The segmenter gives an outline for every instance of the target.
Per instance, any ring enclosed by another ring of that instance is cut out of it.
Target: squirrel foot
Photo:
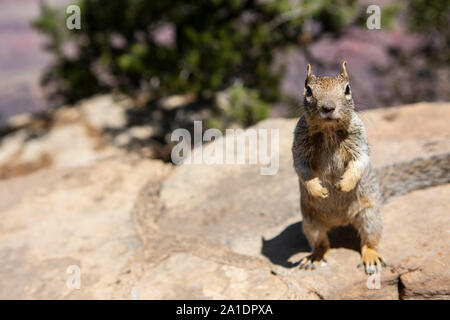
[[[382,266],[385,267],[386,265],[384,258],[373,249],[366,246],[363,246],[361,250],[361,263],[357,266],[358,268],[364,265],[365,273],[368,274],[378,273],[381,272]]]
[[[314,250],[311,254],[303,258],[299,261],[299,268],[302,269],[306,270],[310,269],[313,270],[317,268],[317,266],[322,266],[326,264],[327,260],[325,257],[327,252],[328,251],[320,250]]]

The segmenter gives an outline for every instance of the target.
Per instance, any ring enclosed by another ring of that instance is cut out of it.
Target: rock
[[[59,168],[86,165],[107,157],[122,155],[131,150],[133,145],[138,144],[140,153],[152,157],[157,157],[156,144],[150,141],[152,137],[161,135],[161,130],[154,122],[146,121],[142,124],[138,125],[131,124],[128,112],[134,106],[131,100],[120,96],[106,95],[100,95],[85,100],[74,106],[66,106],[47,114],[37,115],[18,115],[10,119],[5,130],[5,134],[0,137],[0,179],[6,179],[31,173],[44,168]]]
[[[186,93],[188,94],[184,94],[172,95],[161,99],[159,102],[160,107],[165,110],[172,110],[178,108],[183,107],[195,101],[197,97],[195,96],[197,95],[190,93]]]
[[[32,120],[32,115],[27,113],[19,113],[21,114],[17,114],[9,118],[7,122],[8,126],[16,128],[22,127],[30,124]]]
[[[449,184],[413,192],[394,199],[383,207],[382,212],[385,222],[385,235],[380,245],[380,251],[389,263],[379,277],[368,277],[356,266],[360,260],[358,236],[355,230],[348,227],[337,228],[329,233],[332,247],[327,264],[315,270],[306,271],[296,268],[296,263],[311,250],[302,232],[297,177],[292,167],[291,148],[295,119],[269,119],[258,124],[251,129],[279,129],[279,169],[276,175],[261,175],[261,165],[182,165],[173,169],[171,165],[134,156],[114,156],[74,167],[49,167],[27,176],[0,181],[0,213],[2,217],[0,228],[0,298],[177,299],[450,299],[449,251],[450,243]],[[421,104],[364,112],[361,116],[366,124],[375,167],[420,156],[450,152],[450,103]],[[67,268],[72,265],[81,266],[81,290],[69,289]],[[14,152],[14,148],[2,147],[0,153]],[[204,152],[212,151],[213,145],[205,145]],[[225,136],[223,141],[229,141],[233,136]]]
[[[450,184],[413,192],[387,204],[385,208],[386,238],[383,244],[383,250],[387,252],[386,256],[395,267],[400,275],[400,295],[402,299],[450,299],[450,272],[448,268],[450,261],[449,249],[450,245],[450,218],[448,214],[450,210],[450,205],[447,199],[450,192]]]
[[[443,281],[440,273],[429,273],[423,270],[417,270],[415,271],[408,272],[400,276],[400,287],[401,285],[400,294],[403,299],[449,299],[450,293],[450,282],[447,276]]]
[[[0,229],[0,299],[101,299],[112,297],[114,284],[128,261],[138,250],[141,245],[130,214],[139,191],[149,180],[156,184],[169,172],[171,166],[155,160],[144,160],[133,157],[115,157],[89,166],[43,170],[27,176],[0,182],[0,211],[2,218]],[[73,274],[67,273],[69,266],[80,267],[81,286],[79,290],[67,288],[67,282]]]
[[[338,299],[344,297],[356,299],[395,299],[408,297],[413,292],[424,292],[409,286],[414,284],[402,280],[408,270],[423,269],[425,265],[448,265],[448,255],[449,239],[446,233],[450,226],[448,200],[450,186],[446,185],[415,192],[395,199],[383,208],[386,226],[386,234],[379,248],[389,263],[380,278],[381,290],[368,290],[367,285],[368,277],[355,268],[360,258],[356,232],[350,228],[339,228],[331,233],[332,248],[327,266],[313,271],[302,271],[295,268],[296,262],[311,250],[302,232],[297,178],[292,166],[291,152],[292,134],[296,120],[271,119],[258,124],[254,129],[280,129],[280,168],[275,176],[262,176],[258,165],[181,165],[163,184],[159,192],[160,209],[153,211],[143,210],[137,214],[158,217],[150,220],[157,226],[158,232],[147,232],[144,237],[147,243],[159,243],[144,247],[148,261],[164,261],[177,252],[197,252],[197,243],[203,241],[218,247],[217,251],[222,251],[220,258],[199,254],[204,259],[217,259],[226,264],[232,263],[222,257],[234,255],[233,265],[245,268],[246,261],[254,261],[252,267],[274,273],[287,284],[290,289],[282,298],[289,296],[311,298],[304,294],[310,292],[315,298]],[[374,167],[421,156],[450,151],[450,129],[447,122],[450,116],[450,106],[446,104],[424,104],[366,112],[361,115],[366,124],[372,149],[372,158]],[[445,269],[435,273],[446,288],[449,275]],[[172,279],[166,286],[179,286],[178,279]],[[448,297],[446,290],[436,290],[439,297]],[[190,278],[183,280],[182,286],[192,286]],[[162,249],[158,247],[169,239],[173,242]],[[406,288],[399,294],[399,289],[403,284]],[[205,152],[213,146],[205,146]],[[427,298],[433,294],[423,294]],[[145,202],[145,196],[139,200]]]
[[[108,145],[104,142],[99,132],[90,130],[82,123],[77,122],[70,124],[66,124],[62,126],[56,126],[44,134],[34,137],[23,129],[15,132],[3,138],[0,147],[0,178],[8,178],[29,173],[47,167],[53,167],[58,168],[72,166],[77,166],[91,163],[101,158],[115,155],[124,154],[121,150]],[[47,161],[41,161],[44,157]],[[29,167],[31,170],[24,169]]]
[[[127,120],[126,115],[126,109],[130,107],[133,103],[129,99],[114,97],[110,95],[101,95],[81,102],[79,107],[87,123],[94,128],[100,130],[105,128],[109,128],[113,129],[118,128],[123,128],[126,124]]]
[[[200,258],[188,253],[179,253],[171,256],[166,260],[154,268],[150,269],[143,277],[136,288],[139,297],[147,299],[229,299],[231,296],[234,299],[277,299],[282,298],[288,289],[285,283],[275,276],[261,270],[251,270],[228,265],[220,264],[210,260]]]

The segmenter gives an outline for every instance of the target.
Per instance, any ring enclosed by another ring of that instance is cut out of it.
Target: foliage
[[[54,54],[55,61],[42,80],[51,90],[51,96],[61,98],[70,104],[99,92],[117,90],[133,96],[144,97],[146,101],[156,100],[167,95],[192,93],[203,101],[213,101],[216,93],[225,90],[238,82],[243,85],[230,90],[237,104],[229,114],[220,111],[217,116],[233,117],[246,126],[269,115],[268,103],[279,98],[279,84],[281,69],[275,70],[272,66],[276,50],[291,44],[304,46],[318,39],[322,33],[338,34],[348,25],[355,22],[363,10],[359,10],[355,0],[307,0],[303,1],[281,0],[274,1],[248,0],[113,0],[83,0],[78,2],[81,9],[81,30],[67,30],[64,20],[67,16],[64,11],[42,5],[42,14],[34,23],[35,27],[49,36],[48,50]],[[240,96],[250,98],[244,103]],[[252,101],[257,103],[251,106]]]
[[[217,95],[218,99],[222,102],[216,103],[217,109],[214,115],[208,118],[206,124],[210,127],[218,128],[224,130],[228,127],[235,125],[236,123],[246,126],[256,123],[268,117],[270,110],[270,104],[262,100],[257,90],[245,88],[241,83],[235,83],[227,90]]]
[[[450,32],[448,28],[450,23],[450,0],[409,0],[408,14],[409,12],[408,19],[410,29],[425,36],[428,40],[427,45],[427,56],[432,58],[438,63],[445,63],[448,65],[450,62],[450,49],[449,45],[450,41]]]

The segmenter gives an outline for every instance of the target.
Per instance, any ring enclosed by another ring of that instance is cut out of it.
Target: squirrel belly
[[[319,178],[323,187],[329,191],[327,197],[317,197],[309,193],[304,183],[300,182],[300,187],[302,207],[308,208],[306,212],[314,211],[315,217],[332,226],[348,225],[357,213],[366,208],[379,206],[380,193],[377,179],[375,173],[371,170],[368,158],[364,169],[359,177],[357,171],[355,177],[349,179],[350,184],[345,191],[339,190],[338,185],[354,153],[358,153],[366,142],[365,132],[361,121],[355,113],[348,129],[342,127],[338,130],[326,130],[302,137],[296,135],[305,132],[309,132],[308,128],[301,127],[307,125],[305,119],[300,119],[295,133],[297,142],[308,138],[313,142],[309,151],[311,155],[309,163],[313,175]],[[293,153],[300,152],[294,142]],[[348,131],[358,133],[349,135]]]

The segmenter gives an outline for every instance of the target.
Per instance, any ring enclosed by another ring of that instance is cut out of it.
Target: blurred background
[[[0,37],[3,44],[0,49],[0,119],[2,136],[34,123],[28,137],[43,136],[51,127],[56,109],[78,105],[82,100],[107,94],[114,101],[126,101],[120,124],[98,126],[98,134],[128,150],[146,150],[150,156],[168,161],[171,147],[170,134],[177,127],[191,128],[193,120],[204,120],[204,128],[246,127],[269,117],[296,117],[301,99],[306,64],[311,62],[315,73],[320,75],[336,73],[342,60],[347,60],[356,103],[359,110],[399,105],[422,101],[450,101],[450,34],[448,27],[450,20],[450,0],[379,1],[347,0],[332,1],[318,0],[213,0],[209,1],[107,0],[72,1],[4,0],[0,2]],[[69,30],[66,26],[68,4],[78,4],[81,10],[81,29]],[[371,13],[366,11],[371,3],[381,7],[381,30],[368,30],[366,22]],[[107,109],[102,109],[94,117],[110,115]],[[24,117],[22,113],[34,113],[34,118]],[[130,128],[136,128],[127,136],[123,134]]]

